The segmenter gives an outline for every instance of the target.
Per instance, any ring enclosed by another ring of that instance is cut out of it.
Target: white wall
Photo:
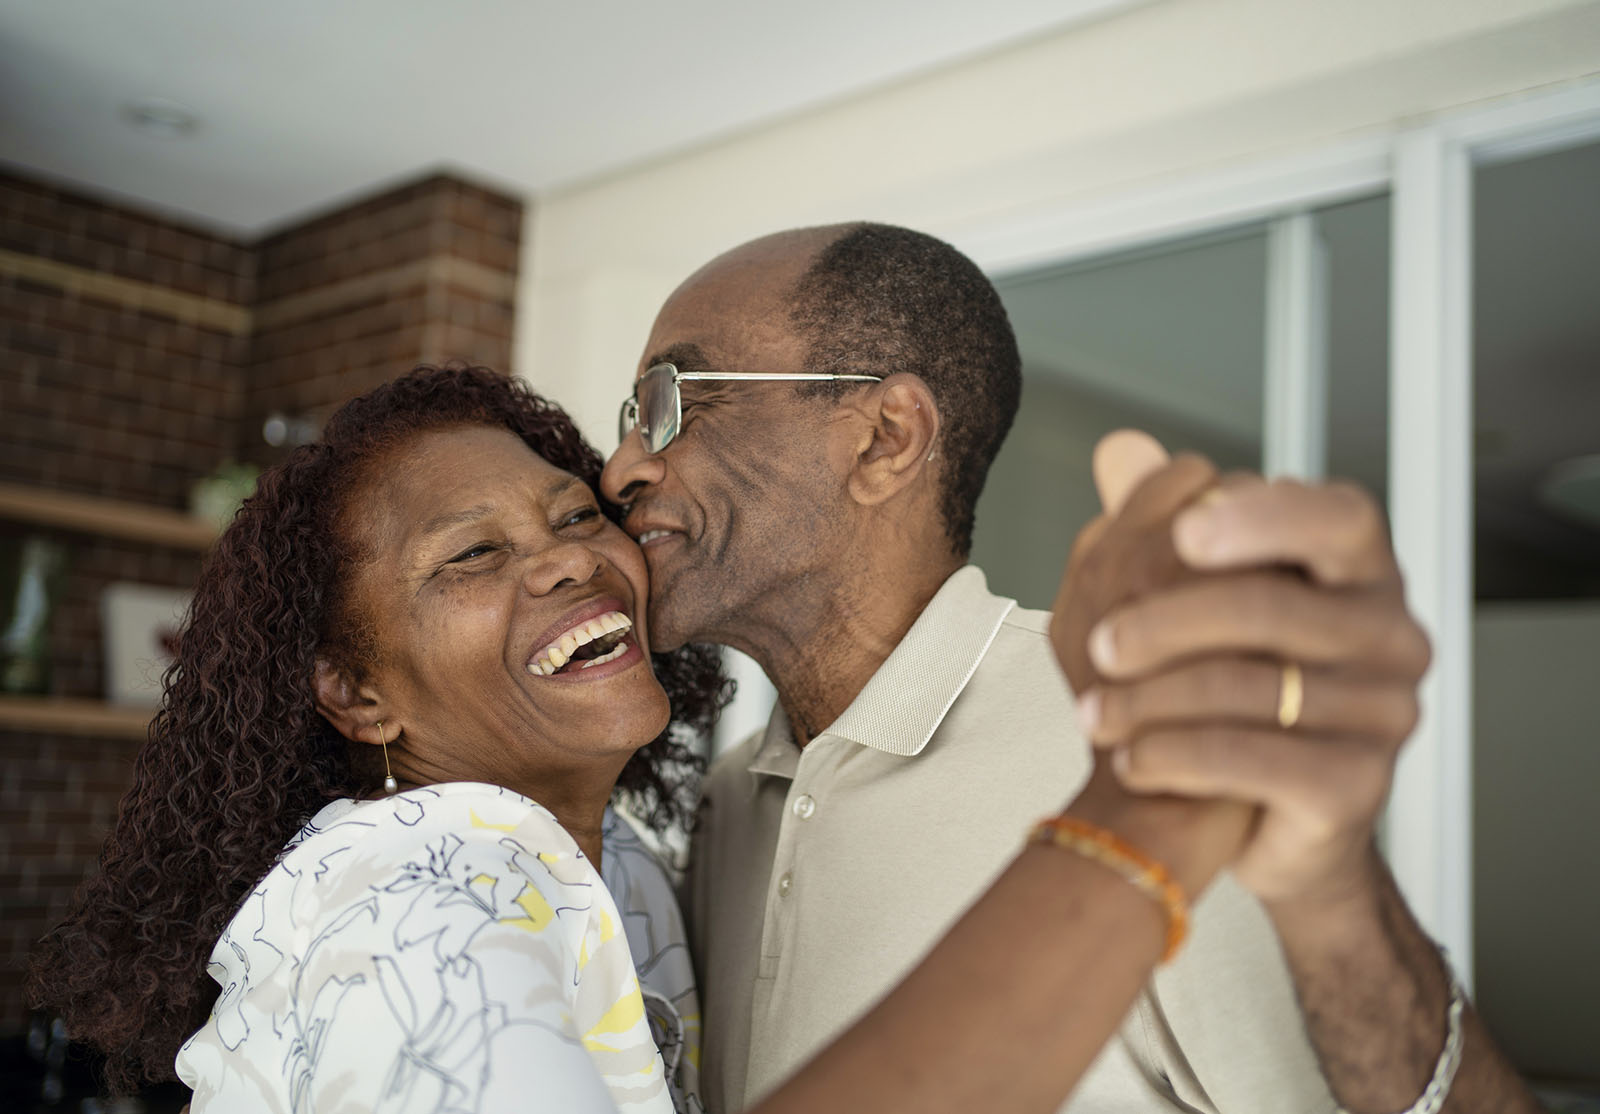
[[[679,280],[710,256],[756,234],[796,225],[857,218],[884,219],[925,229],[961,243],[994,222],[1224,165],[1244,163],[1398,123],[1416,115],[1581,77],[1600,69],[1600,0],[1163,0],[1138,9],[826,108],[600,182],[533,199],[517,316],[516,365],[533,383],[569,406],[592,438],[607,448],[614,442],[614,415],[657,305]]]

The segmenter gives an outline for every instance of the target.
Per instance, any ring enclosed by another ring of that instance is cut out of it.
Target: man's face
[[[826,398],[799,396],[790,382],[682,382],[683,422],[677,437],[658,454],[648,454],[637,432],[630,434],[606,465],[601,486],[606,498],[630,506],[624,528],[641,542],[650,571],[650,626],[655,649],[669,649],[693,640],[741,644],[740,623],[755,620],[764,598],[781,598],[826,567],[846,511],[846,492],[829,442],[836,410]],[[664,305],[653,328],[637,373],[659,362],[672,362],[682,371],[792,372],[805,370],[806,344],[791,330],[786,294],[809,260],[809,253],[751,250],[752,246],[719,259],[685,282]]]

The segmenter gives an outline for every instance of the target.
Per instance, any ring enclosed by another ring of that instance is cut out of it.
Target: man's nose
[[[600,486],[603,495],[613,503],[626,504],[636,498],[645,487],[659,484],[664,474],[664,465],[659,455],[646,452],[638,430],[630,431],[606,463],[602,473]]]

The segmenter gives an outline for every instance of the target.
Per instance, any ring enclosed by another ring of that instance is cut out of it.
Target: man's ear
[[[382,736],[392,742],[400,732],[400,724],[389,722],[382,713],[382,705],[375,695],[357,682],[350,672],[319,656],[314,665],[315,704],[318,711],[334,728],[350,741],[376,744],[382,741],[377,724],[383,722]]]
[[[931,391],[919,376],[902,373],[889,376],[871,392],[870,427],[864,431],[857,459],[847,482],[852,496],[863,506],[883,503],[910,485],[929,466],[936,449],[941,417]]]

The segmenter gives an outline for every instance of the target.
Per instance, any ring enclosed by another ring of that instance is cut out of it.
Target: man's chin
[[[652,598],[648,608],[649,634],[652,652],[660,653],[673,651],[692,641],[696,641],[691,632],[686,636],[679,625],[682,616],[675,615],[672,607],[663,605],[657,602],[654,590],[652,590]]]
[[[650,550],[645,551],[650,580],[648,614],[650,642],[654,652],[672,651],[690,643],[708,641],[705,609],[695,607],[695,601],[705,598],[705,591],[718,591],[717,585],[700,583],[704,579],[693,565],[672,559],[676,554],[664,554],[652,561]]]

